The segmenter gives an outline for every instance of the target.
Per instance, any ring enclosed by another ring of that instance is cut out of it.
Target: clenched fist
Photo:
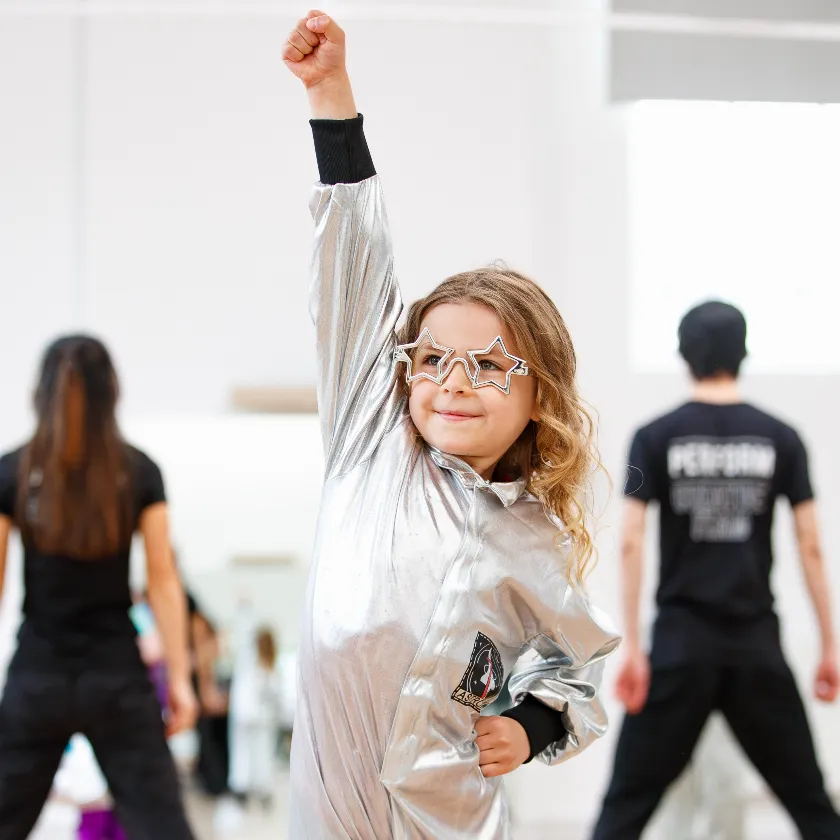
[[[833,652],[826,652],[823,657],[818,667],[815,682],[815,696],[823,702],[830,703],[836,700],[840,691],[840,672],[838,668],[837,659]]]
[[[484,776],[488,778],[507,774],[518,768],[530,757],[530,744],[526,731],[519,722],[509,717],[495,716],[482,716],[476,721],[475,728],[477,736],[475,742],[480,751],[479,764]]]
[[[312,117],[318,119],[352,119],[358,116],[345,64],[345,33],[331,17],[314,9],[299,21],[289,35],[283,51],[284,64],[304,83],[309,96]]]
[[[198,716],[198,703],[189,680],[170,680],[168,689],[169,713],[167,723],[167,737],[171,736],[179,732],[186,731],[194,727]]]
[[[283,51],[283,58],[286,65],[304,84],[308,89],[331,78],[345,74],[345,33],[331,17],[314,9],[306,17],[299,20],[289,35]]]
[[[640,714],[646,704],[650,685],[651,673],[648,657],[642,651],[629,651],[619,673],[616,688],[617,695],[630,715]]]

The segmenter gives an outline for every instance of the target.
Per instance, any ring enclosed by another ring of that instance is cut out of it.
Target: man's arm
[[[640,651],[640,603],[643,575],[645,527],[647,503],[638,499],[630,497],[625,500],[622,530],[621,553],[622,583],[622,602],[624,622],[624,647],[629,651]]]
[[[640,632],[640,603],[643,577],[645,522],[647,502],[628,496],[625,500],[621,544],[622,596],[625,658],[617,681],[617,695],[630,714],[636,714],[642,710],[646,702],[650,679],[650,668],[647,654],[641,649]]]
[[[796,505],[793,509],[795,529],[801,564],[807,588],[817,619],[822,649],[821,660],[817,676],[816,694],[819,699],[830,701],[836,699],[838,692],[837,651],[831,612],[831,599],[829,585],[822,551],[818,525],[816,505],[812,499]]]
[[[0,514],[0,603],[2,602],[2,598],[4,586],[7,551],[9,538],[12,528],[12,520],[4,515]]]

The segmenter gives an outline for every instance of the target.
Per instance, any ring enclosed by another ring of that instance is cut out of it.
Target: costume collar
[[[505,507],[510,507],[526,492],[526,480],[522,478],[507,482],[489,482],[484,479],[470,466],[458,457],[441,451],[427,444],[428,449],[432,458],[438,466],[456,474],[467,489],[472,489],[476,487],[492,491],[499,499]]]

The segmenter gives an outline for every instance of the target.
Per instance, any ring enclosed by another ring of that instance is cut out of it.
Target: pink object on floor
[[[82,811],[77,836],[78,840],[128,840],[127,836],[117,820],[115,812],[110,809]]]

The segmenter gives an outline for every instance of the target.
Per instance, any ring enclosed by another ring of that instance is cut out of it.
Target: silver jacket
[[[604,734],[607,722],[597,691],[605,658],[619,643],[608,621],[566,580],[564,549],[556,547],[558,530],[521,482],[487,483],[460,459],[428,447],[411,426],[403,384],[397,384],[393,359],[396,325],[402,309],[380,181],[377,176],[358,183],[315,187],[311,207],[316,224],[311,308],[317,331],[319,402],[327,471],[301,633],[299,683],[291,772],[292,840],[417,838],[487,840],[510,837],[508,808],[501,779],[482,777],[473,728],[481,708],[495,697],[510,672],[509,690],[516,703],[528,693],[562,713],[568,737],[547,747],[539,758],[551,764],[565,760]]]

